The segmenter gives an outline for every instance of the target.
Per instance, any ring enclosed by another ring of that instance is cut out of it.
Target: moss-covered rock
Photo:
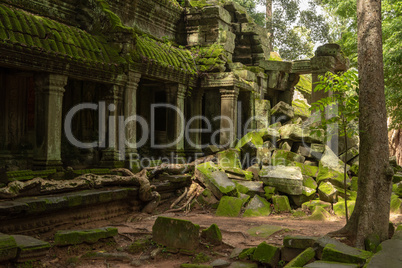
[[[203,184],[207,186],[218,199],[221,199],[223,195],[237,196],[236,185],[229,179],[227,175],[223,172],[212,162],[207,162],[196,166],[196,172],[199,176],[198,177],[202,182]]]
[[[284,195],[274,195],[272,198],[273,203],[275,211],[278,212],[290,212],[291,210],[291,209],[288,197]]]
[[[148,238],[144,238],[136,240],[131,244],[127,247],[127,251],[132,254],[135,254],[143,252],[152,244],[151,237],[146,237]]]
[[[340,187],[344,187],[344,173],[338,171],[331,168],[325,167],[320,162],[319,167],[319,171],[316,180],[319,184],[323,182],[329,182],[334,185]],[[347,180],[346,180],[348,188],[351,184],[351,180],[350,180],[347,175]]]
[[[293,107],[286,103],[282,101],[279,101],[271,110],[271,116],[275,117],[277,119],[274,121],[278,121],[285,122],[293,118],[294,116],[294,111]]]
[[[222,242],[222,236],[221,232],[219,228],[216,224],[212,224],[209,228],[202,230],[201,235],[208,243],[215,245],[220,245]]]
[[[307,202],[306,202],[302,204],[302,209],[305,210],[307,209],[311,211],[312,213],[316,208],[317,207],[321,207],[325,209],[330,209],[331,207],[331,203],[326,202],[319,200],[312,200]]]
[[[218,162],[220,167],[224,169],[231,168],[239,168],[241,167],[240,158],[240,150],[238,149],[233,148],[217,153]]]
[[[291,248],[302,249],[306,249],[313,246],[315,243],[318,237],[306,236],[299,236],[287,235],[289,236],[285,236],[283,240],[283,245],[286,247]]]
[[[261,197],[257,195],[255,195],[249,202],[243,215],[244,217],[263,216],[268,216],[271,212],[271,205],[268,201]]]
[[[315,250],[312,248],[310,247],[304,250],[304,251],[291,261],[285,266],[283,267],[302,267],[310,261],[315,257]]]
[[[295,162],[295,166],[296,166],[300,168],[304,178],[304,176],[309,177],[316,178],[318,174],[319,168],[320,167],[308,165],[298,162]],[[311,188],[315,188],[307,185],[304,185]]]
[[[94,243],[101,239],[112,237],[118,234],[117,228],[111,227],[107,227],[103,228],[94,229],[86,230],[65,230],[57,231],[54,238],[55,245],[61,245],[59,246],[68,245],[74,245],[84,243]]]
[[[265,194],[264,195],[267,200],[271,199],[273,195],[274,195],[276,191],[275,187],[267,186],[265,186],[264,189]]]
[[[270,245],[265,242],[262,242],[262,243],[258,245],[253,255],[252,260],[257,261],[265,265],[270,265],[271,267],[275,267],[279,260],[280,253],[280,249],[277,247]]]
[[[288,194],[293,195],[299,195],[303,193],[303,177],[300,168],[296,167],[278,166],[261,170],[259,175],[264,184],[268,186],[275,187],[277,191]]]
[[[318,206],[314,209],[314,210],[312,214],[305,219],[309,220],[320,221],[325,221],[329,219],[330,217],[330,216],[329,212],[322,207]]]
[[[189,250],[193,250],[197,248],[199,243],[199,225],[193,223],[187,220],[176,219],[172,218],[159,216],[156,220],[152,228],[153,239],[155,242],[167,247],[171,248]]]
[[[240,215],[241,210],[244,203],[244,200],[240,198],[225,196],[223,196],[220,201],[218,207],[216,211],[216,215],[219,216],[236,217]]]
[[[373,254],[370,252],[351,247],[341,243],[335,244],[327,244],[324,248],[322,254],[322,260],[327,261],[333,261],[338,262],[349,263],[364,264]]]
[[[294,113],[296,117],[300,117],[304,119],[306,119],[311,116],[310,107],[310,105],[304,101],[302,100],[297,99],[292,101],[292,106],[294,110]]]
[[[17,262],[22,262],[37,261],[46,256],[51,246],[48,242],[43,241],[29,236],[19,235],[14,235],[14,238],[16,242],[17,246],[19,250],[18,251]]]
[[[318,190],[319,196],[321,201],[332,203],[336,203],[337,201],[337,191],[335,187],[329,182],[323,182],[319,185]]]
[[[305,161],[305,157],[302,156],[293,152],[286,150],[275,150],[273,153],[271,161],[272,165],[275,166],[282,165],[287,166],[291,165],[292,166],[296,165],[293,163],[297,162],[302,163]]]
[[[219,202],[209,189],[205,189],[197,198],[197,201],[203,205],[206,205],[216,209],[218,206]]]
[[[338,202],[337,203],[333,205],[333,210],[336,216],[342,217],[346,216],[345,205],[344,199],[339,198]],[[347,201],[348,209],[348,215],[350,216],[352,213],[354,209],[355,205],[355,201],[353,200],[349,200]]]
[[[7,261],[11,260],[16,258],[18,250],[18,248],[15,240],[12,236],[0,233],[0,262]]]
[[[234,181],[236,185],[236,187],[239,193],[243,193],[252,196],[259,195],[263,195],[264,193],[263,186],[263,182],[259,181]]]
[[[247,248],[241,251],[238,257],[239,260],[247,260],[251,259],[256,249],[256,247],[251,247],[253,248]]]

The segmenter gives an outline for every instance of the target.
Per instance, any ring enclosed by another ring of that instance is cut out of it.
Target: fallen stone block
[[[305,157],[302,156],[293,152],[285,150],[275,150],[273,153],[272,157],[271,162],[273,166],[277,166],[281,165],[288,166],[294,166],[296,161],[297,162],[302,163],[305,161]]]
[[[215,164],[211,162],[207,162],[196,166],[196,175],[200,182],[210,189],[215,196],[220,199],[225,195],[236,196],[237,194],[236,186],[228,177],[225,172],[219,170],[219,169]]]
[[[305,236],[285,236],[283,240],[283,243],[284,247],[300,249],[305,249],[313,246],[319,237]]]
[[[0,262],[8,261],[16,258],[18,250],[18,248],[14,237],[9,235],[3,234],[0,233]]]
[[[219,203],[218,207],[216,211],[216,216],[220,216],[235,217],[239,216],[242,207],[244,203],[244,199],[233,197],[225,196],[223,197],[222,197]]]
[[[299,195],[303,193],[303,179],[302,174],[300,168],[296,167],[277,166],[265,171],[263,169],[260,173],[260,177],[262,181],[263,181],[265,185],[275,187],[277,191],[292,195]]]
[[[291,209],[288,197],[284,195],[276,195],[272,197],[272,199],[275,211],[278,212],[290,212],[291,210]]]
[[[337,243],[333,244],[329,242],[324,248],[322,252],[322,260],[327,261],[331,261],[347,263],[364,264],[373,254],[373,253],[355,248],[346,245],[342,243]]]
[[[315,257],[315,252],[313,248],[309,247],[310,248],[305,249],[302,253],[292,260],[285,266],[283,267],[302,267],[310,261]]]
[[[400,231],[397,230],[392,239],[387,240],[382,242],[378,248],[381,249],[375,254],[374,254],[365,267],[369,268],[386,267],[402,267],[402,259],[401,255],[402,249],[402,230]]]
[[[261,242],[263,243],[259,244],[254,252],[252,259],[253,261],[257,261],[265,265],[269,265],[274,268],[277,264],[279,260],[280,254],[280,249],[277,247],[270,245],[265,242]]]
[[[360,266],[356,264],[342,263],[337,262],[321,261],[317,261],[313,262],[302,267],[313,268],[356,268],[360,267]]]
[[[271,208],[271,204],[265,199],[257,195],[255,195],[251,200],[246,207],[246,209],[243,215],[245,217],[265,216],[267,216],[271,213],[272,209]]]
[[[217,153],[217,155],[219,166],[223,168],[223,169],[232,168],[239,168],[241,167],[240,158],[240,150],[238,149],[233,148]]]
[[[112,237],[118,234],[117,228],[111,227],[106,227],[104,228],[93,229],[87,230],[64,230],[56,232],[54,239],[55,245],[61,246],[68,245],[74,245],[84,243],[94,243],[101,239]]]
[[[318,192],[320,199],[321,200],[325,202],[334,203],[338,202],[337,201],[337,191],[335,187],[329,182],[323,182],[319,185],[318,190]]]
[[[48,242],[42,241],[29,236],[19,235],[13,235],[14,238],[16,242],[18,249],[19,247],[18,254],[16,261],[19,262],[36,261],[41,259],[45,257],[47,253],[51,246]]]
[[[252,196],[259,195],[264,195],[263,182],[257,181],[235,181],[236,187],[238,191],[238,192],[246,194]]]
[[[330,213],[322,207],[318,206],[314,209],[314,210],[312,214],[305,219],[309,220],[320,221],[325,221],[331,217]]]
[[[160,244],[169,248],[189,250],[194,250],[198,247],[199,241],[199,225],[193,223],[187,220],[176,219],[167,217],[160,216],[156,220],[152,228],[153,239],[156,243]]]
[[[289,262],[295,258],[301,253],[305,250],[303,249],[299,249],[284,247],[282,247],[281,250],[281,260],[286,261],[284,262]]]
[[[219,228],[216,224],[212,224],[209,228],[202,230],[201,235],[202,238],[206,239],[206,241],[214,245],[220,245],[222,242],[222,236],[221,232]]]

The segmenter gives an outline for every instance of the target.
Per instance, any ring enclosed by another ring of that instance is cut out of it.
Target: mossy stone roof
[[[96,66],[100,63],[106,65],[114,65],[126,62],[123,58],[119,56],[118,50],[113,48],[105,39],[99,36],[94,36],[82,30],[58,22],[44,17],[34,15],[19,9],[11,8],[0,4],[0,44],[12,48],[17,48],[27,52],[34,50],[40,51],[46,54],[51,54],[59,56],[64,59],[68,59]]]
[[[151,38],[147,36],[143,35],[144,36],[137,36],[136,52],[133,58],[135,62],[142,62],[146,61],[155,62],[163,67],[169,67],[174,69],[185,73],[196,74],[197,70],[196,64],[190,51],[183,48],[173,46],[173,45],[168,42],[160,42]]]

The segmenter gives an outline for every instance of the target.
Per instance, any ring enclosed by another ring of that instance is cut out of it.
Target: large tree
[[[386,240],[388,236],[390,206],[391,186],[393,171],[389,164],[389,158],[387,128],[387,116],[385,104],[383,58],[382,45],[381,10],[381,0],[357,0],[358,69],[359,73],[359,120],[360,144],[358,190],[355,208],[348,223],[339,231],[334,233],[345,235],[353,241],[357,247],[364,248],[364,241],[370,235],[377,235],[381,241]]]

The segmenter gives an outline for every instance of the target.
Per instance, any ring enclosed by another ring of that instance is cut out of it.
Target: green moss
[[[243,205],[243,200],[239,198],[226,196],[223,196],[220,201],[218,207],[216,211],[216,216],[220,216],[235,217],[239,216],[241,209]]]
[[[218,245],[222,243],[222,236],[221,232],[219,228],[216,224],[212,224],[209,228],[202,230],[201,237],[205,238],[207,242],[208,242],[214,245]]]
[[[322,260],[327,261],[335,261],[346,263],[363,263],[369,258],[373,255],[373,253],[366,251],[360,250],[353,248],[348,247],[346,250],[338,248],[336,245],[332,244],[327,244],[324,248],[322,254]]]
[[[275,193],[275,187],[267,186],[265,186],[264,189],[265,194],[264,195],[267,200],[271,199],[272,197]]]
[[[241,260],[247,260],[251,259],[256,249],[256,247],[252,247],[254,248],[247,248],[242,251],[239,255],[238,258]]]
[[[296,257],[288,263],[285,267],[302,267],[315,257],[315,250],[312,248],[310,247],[306,249]]]
[[[402,199],[398,198],[398,196],[394,194],[392,194],[391,197],[390,211],[393,213],[402,214]]]
[[[94,229],[88,230],[66,231],[59,231],[55,233],[54,241],[56,245],[73,245],[82,243],[86,242],[89,243],[94,243],[101,239],[105,238],[112,237],[118,234],[117,228],[111,227],[106,227],[104,228]]]
[[[205,263],[210,261],[211,259],[211,257],[202,252],[194,256],[192,260],[194,262],[192,263],[197,263],[197,264],[201,263]]]
[[[272,199],[274,206],[275,211],[280,212],[290,212],[291,210],[291,209],[288,197],[284,195],[275,195],[277,196],[273,196]]]
[[[152,245],[152,240],[151,242],[150,236],[149,238],[145,238],[141,239],[135,241],[127,247],[127,251],[132,254],[135,254],[143,252],[149,247]]]
[[[263,243],[259,244],[254,252],[252,259],[259,262],[263,264],[270,264],[275,265],[272,263],[279,255],[279,251],[280,251],[278,247],[272,246],[266,243],[267,242],[261,242]]]
[[[319,221],[326,221],[330,216],[329,212],[324,209],[323,207],[318,206],[314,209],[313,214],[306,218],[306,219],[310,220]]]

